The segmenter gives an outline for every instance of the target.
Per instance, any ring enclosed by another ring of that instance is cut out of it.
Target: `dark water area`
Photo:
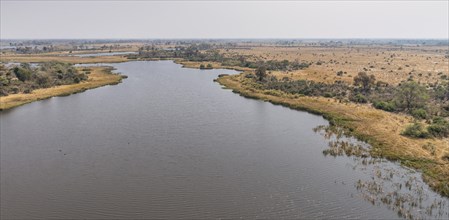
[[[0,113],[1,219],[56,218],[134,219],[141,218],[321,218],[333,219],[350,218],[399,219],[398,211],[385,204],[368,200],[361,183],[376,180],[377,169],[385,173],[394,172],[394,182],[415,177],[413,187],[419,188],[425,206],[410,208],[422,218],[447,218],[447,200],[434,193],[423,183],[419,174],[387,161],[364,165],[356,158],[324,156],[322,152],[328,148],[329,139],[313,129],[329,123],[322,117],[257,100],[247,99],[223,89],[212,81],[220,74],[236,74],[231,70],[201,70],[184,68],[170,61],[137,61],[110,65],[129,77],[120,84],[104,87],[65,97],[57,97],[33,103]],[[440,200],[440,210],[433,209],[433,213],[426,214],[426,206]],[[384,191],[395,190],[393,186],[386,185]]]

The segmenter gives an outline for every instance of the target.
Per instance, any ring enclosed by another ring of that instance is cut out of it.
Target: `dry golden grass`
[[[252,71],[252,69],[250,68],[234,66],[223,66],[221,63],[217,62],[198,62],[181,60],[177,59],[179,60],[175,60],[175,64],[176,63],[183,65],[183,67],[190,68],[194,68],[199,69],[201,64],[207,66],[207,64],[211,64],[213,69],[232,69],[240,71]]]
[[[277,104],[281,104],[292,108],[320,114],[336,124],[351,130],[353,135],[368,142],[373,146],[372,155],[385,157],[391,159],[400,161],[407,166],[422,170],[430,186],[448,196],[449,196],[449,189],[447,185],[449,182],[449,162],[441,157],[449,153],[449,139],[416,139],[405,137],[400,134],[404,129],[408,125],[414,120],[411,117],[387,112],[375,109],[367,105],[363,105],[351,103],[341,103],[336,100],[322,97],[313,97],[297,96],[277,91],[272,93],[265,91],[256,89],[252,86],[250,81],[241,74],[239,75],[222,77],[218,79],[219,83],[247,97],[255,98],[265,100]],[[422,147],[430,144],[435,146],[435,155]]]
[[[110,72],[112,68],[108,67],[89,67],[92,69],[91,74],[88,75],[88,80],[77,84],[63,85],[50,88],[40,89],[35,90],[29,94],[14,94],[2,97],[0,97],[0,110],[5,110],[35,101],[49,98],[55,96],[61,96],[68,95],[103,86],[115,84],[120,83],[122,79],[122,75],[113,74]]]
[[[264,46],[260,47],[250,47],[239,49],[220,50],[224,54],[240,54],[247,55],[265,60],[288,60],[292,61],[297,60],[315,63],[306,69],[288,72],[273,71],[273,74],[282,77],[287,76],[294,79],[305,79],[331,83],[339,80],[351,83],[354,76],[363,71],[375,75],[377,80],[383,81],[392,84],[397,84],[413,75],[414,80],[425,83],[433,83],[440,80],[440,72],[449,76],[449,59],[445,57],[445,53],[449,48],[442,46],[413,47],[409,46],[400,47],[388,46],[365,46],[343,47],[311,47],[313,46],[289,47]],[[338,71],[348,72],[342,76],[336,76]],[[319,61],[324,61],[323,65],[315,65]]]

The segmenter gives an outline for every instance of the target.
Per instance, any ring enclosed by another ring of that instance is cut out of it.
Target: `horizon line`
[[[416,38],[404,37],[316,37],[300,38],[278,37],[256,38],[245,37],[241,38],[213,38],[215,37],[209,38],[198,38],[190,37],[182,38],[174,37],[176,38],[163,37],[158,38],[1,38],[1,41],[10,40],[449,40],[449,37],[441,37],[443,38],[432,37],[424,38],[420,37]]]

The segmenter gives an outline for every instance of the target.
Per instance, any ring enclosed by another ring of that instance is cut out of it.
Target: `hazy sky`
[[[449,38],[449,1],[332,1],[187,1],[61,1],[21,1],[1,0],[1,39],[16,38]]]

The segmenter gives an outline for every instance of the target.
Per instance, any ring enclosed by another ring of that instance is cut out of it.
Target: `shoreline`
[[[219,77],[216,81],[226,89],[230,89],[234,92],[244,97],[266,101],[276,105],[281,105],[296,110],[304,111],[322,116],[329,121],[330,125],[341,127],[351,135],[362,141],[366,142],[372,146],[370,153],[371,157],[378,157],[385,158],[392,161],[398,161],[403,166],[415,169],[421,173],[425,182],[434,190],[443,196],[449,197],[449,161],[445,161],[442,157],[448,153],[449,147],[449,140],[445,139],[414,139],[402,136],[400,133],[405,126],[412,122],[412,118],[404,115],[389,113],[366,106],[349,103],[339,103],[335,100],[322,97],[315,97],[299,96],[272,90],[260,90],[249,85],[251,84],[244,81],[243,74]],[[433,155],[423,148],[428,144],[436,146],[437,154]]]
[[[0,97],[0,111],[7,110],[36,101],[47,99],[58,96],[66,96],[86,91],[87,90],[96,88],[108,85],[115,85],[121,83],[123,78],[127,76],[112,73],[112,67],[89,67],[93,70],[89,75],[87,80],[76,84],[63,85],[59,86],[41,89],[37,89],[33,91],[29,94],[13,94],[6,96]]]

